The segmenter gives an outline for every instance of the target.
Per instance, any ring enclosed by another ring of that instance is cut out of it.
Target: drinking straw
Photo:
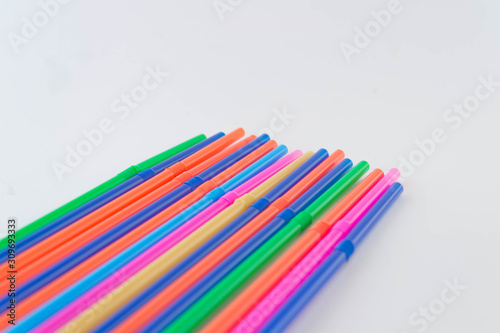
[[[326,158],[327,154],[326,150],[320,150],[315,154],[308,152],[292,164],[296,163],[299,167],[284,179],[276,180],[280,182],[275,187],[253,203],[249,203],[249,208],[230,223],[214,237],[207,242],[142,293],[137,296],[95,330],[108,332],[122,321],[127,320],[116,331],[126,331],[121,328],[131,325],[130,330],[136,331],[150,320],[160,308],[166,306],[183,293],[182,289],[190,286],[189,281],[195,281],[203,276],[213,267],[236,249],[248,238],[260,228],[267,223],[287,205],[287,196],[283,195],[298,182],[306,176]],[[142,308],[137,312],[145,315],[145,317],[133,313],[152,298],[155,305]],[[152,312],[141,310],[145,308],[151,309]],[[262,214],[270,205],[274,206]],[[278,177],[284,170],[272,177]],[[134,319],[128,321],[129,317]]]
[[[224,170],[225,164],[221,164],[224,160],[216,164],[217,170],[223,169],[219,174],[197,187],[184,197],[173,204],[169,207],[135,228],[132,233],[128,231],[132,228],[126,225],[125,230],[117,229],[116,233],[122,233],[120,238],[108,246],[102,249],[95,249],[87,247],[82,250],[87,252],[79,258],[77,253],[75,259],[83,258],[74,262],[69,262],[64,265],[60,264],[55,266],[39,276],[38,282],[40,286],[33,285],[30,287],[27,283],[22,290],[29,289],[27,294],[30,294],[49,282],[55,280],[51,285],[48,291],[44,289],[44,294],[49,293],[54,293],[53,288],[58,288],[62,285],[66,286],[77,280],[83,275],[87,274],[100,265],[118,254],[125,249],[136,242],[191,205],[215,188],[227,181],[252,164],[276,145],[275,141],[265,144]],[[55,311],[59,310],[58,308],[49,306],[53,303],[50,302],[27,318],[17,328],[29,327],[28,329],[32,328],[44,320]],[[27,308],[31,310],[39,304],[40,300],[35,297],[23,303],[23,310]],[[55,279],[59,276],[67,272],[66,276],[56,280]],[[80,264],[77,269],[70,271],[76,264]],[[112,236],[115,231],[111,231],[107,236]],[[267,134],[260,138],[268,139]],[[92,257],[86,254],[93,253]]]
[[[126,169],[114,177],[60,207],[16,231],[16,239],[18,243],[22,240],[36,231],[86,204],[94,199],[104,195],[111,200],[138,185],[148,173],[143,171],[151,168],[155,165],[167,160],[169,164],[162,164],[163,169],[197,151],[223,135],[223,133],[219,133],[208,140],[205,135],[201,134],[142,162]],[[6,250],[9,241],[5,238],[0,241],[0,251]],[[139,178],[133,177],[139,174]],[[90,206],[94,207],[95,203]],[[161,172],[161,169],[156,172]]]
[[[286,146],[280,145],[260,159],[220,186],[210,192],[201,199],[165,223],[159,228],[142,239],[99,268],[71,287],[71,292],[75,294],[76,298],[111,274],[146,250],[150,245],[155,243],[162,239],[176,228],[209,206],[224,194],[235,188],[247,180],[260,172],[281,158],[287,151]],[[22,314],[26,315],[34,308],[59,293],[80,277],[84,276],[88,270],[81,270],[81,274],[77,277],[74,273],[70,282],[64,280],[64,275],[36,292],[23,303],[23,310]],[[23,288],[17,300],[22,302],[25,293]],[[33,296],[39,301],[35,304],[31,301]],[[4,328],[0,321],[0,329]],[[70,289],[63,292],[66,293],[70,292]],[[79,269],[82,267],[78,266],[74,269]],[[61,292],[58,297],[63,297]],[[294,156],[298,153],[294,153],[290,156]],[[70,299],[66,301],[68,303],[73,299]]]
[[[141,256],[155,257],[156,254],[164,252],[179,242],[209,220],[233,203],[238,198],[252,190],[277,172],[303,154],[301,151],[296,151],[277,162],[248,181],[232,191],[225,194],[209,207],[188,221],[169,235],[163,238],[160,243],[156,244],[155,247],[150,249]]]
[[[202,225],[207,221],[212,218],[233,203],[237,199],[250,191],[297,158],[302,155],[302,151],[296,151],[274,164],[234,190],[225,194],[209,207],[191,219],[169,235],[163,238],[160,243],[156,244],[154,250],[153,248],[144,253],[142,256],[154,257],[158,252],[157,252],[161,247],[161,253],[167,250],[176,244]]]
[[[238,200],[231,206],[223,212],[219,214],[169,250],[118,288],[113,293],[109,293],[102,301],[83,312],[76,318],[68,324],[68,327],[76,327],[86,329],[91,329],[115,312],[120,309],[122,304],[134,297],[157,280],[164,274],[194,251],[244,211],[249,206],[244,198],[243,200]],[[343,157],[343,152],[338,151],[330,157],[326,159],[320,166],[328,171]],[[98,304],[102,302],[107,303],[106,307],[102,308]],[[88,313],[97,314],[89,320]],[[95,308],[99,308],[99,313],[95,313]]]
[[[233,142],[243,135],[243,129],[238,129],[207,146],[194,154],[179,162],[165,169],[153,178],[80,219],[71,223],[72,219],[65,222],[61,220],[56,221],[49,226],[38,231],[52,233],[52,232],[46,228],[60,231],[57,233],[17,255],[17,259],[21,262],[23,262],[23,269],[32,262],[51,252],[60,245],[101,222],[105,219],[122,210],[142,197],[161,187],[166,191],[173,189],[178,183],[177,181],[166,186],[173,178],[194,167],[207,158],[213,156],[219,151]],[[59,230],[57,224],[59,222],[63,223],[59,227],[67,226],[64,230]],[[5,263],[0,268],[6,268]]]
[[[119,174],[115,179],[121,179],[120,184],[86,202],[81,202],[80,206],[58,218],[51,220],[47,225],[40,225],[28,235],[25,235],[17,242],[16,247],[17,252],[20,253],[40,241],[51,235],[106,204],[111,201],[161,172],[167,167],[191,155],[195,152],[206,146],[210,143],[223,136],[223,132],[198,144],[190,149],[181,153],[182,155],[172,157],[167,164],[163,163],[156,168],[153,166],[149,168],[140,170],[140,172],[135,171],[135,175],[130,172],[126,175],[127,179]],[[136,170],[130,168],[126,170]]]
[[[281,257],[274,263],[246,289],[238,296],[207,325],[203,330],[205,332],[221,331],[225,332],[231,329],[256,303],[289,272],[319,241],[322,237],[311,246],[311,243],[304,244],[302,240],[296,243]],[[304,215],[301,220],[295,221],[295,225],[290,225],[280,231],[255,253],[255,257],[249,258],[247,262],[240,266],[241,269],[255,269],[259,264],[260,258],[256,257],[263,251],[267,251],[268,258],[271,258],[272,254],[276,253],[286,244],[290,243],[298,234],[300,230],[304,230],[302,227],[304,221],[308,226],[311,222],[311,217]],[[337,209],[333,208],[322,220],[317,228],[313,227],[312,230],[321,229],[324,235],[325,228],[337,223],[341,219],[337,219]],[[388,179],[397,178],[398,172],[392,172],[375,186],[378,192],[384,192],[388,186],[386,186]],[[364,207],[369,207],[371,201],[365,197],[360,200]],[[228,276],[226,282],[234,285],[233,277]],[[350,216],[350,212],[347,212],[341,216]],[[223,322],[223,326],[216,326]],[[350,211],[354,205],[353,203],[349,210]],[[384,186],[378,186],[381,182]],[[279,244],[273,243],[279,240]],[[231,309],[236,312],[230,313]],[[302,245],[300,248],[298,244]]]
[[[190,192],[193,185],[189,185],[189,182],[198,185],[201,176],[189,178],[184,185],[178,186],[179,182],[192,174],[189,171],[187,175],[182,174],[178,177],[147,195],[115,215],[90,228],[77,222],[26,251],[18,256],[18,260],[23,262],[23,266],[19,271],[23,273],[19,275],[18,284],[22,284],[46,268],[74,252],[87,243],[129,218],[136,217],[150,213],[160,206],[160,202],[168,205]],[[261,139],[247,144],[245,149],[234,151],[243,144],[241,142],[226,149],[194,168],[197,172],[204,169],[199,175],[209,176],[218,170],[214,164],[223,161],[234,163],[235,158],[239,159],[260,144],[267,139]],[[34,261],[34,258],[49,250],[44,256],[42,261]],[[0,267],[6,267],[7,263],[3,263]],[[1,286],[9,281],[1,281]],[[218,169],[224,168],[224,163]],[[243,140],[244,144],[249,140]]]
[[[197,202],[173,218],[164,223],[164,224],[131,246],[111,260],[91,273],[74,285],[69,289],[58,295],[58,303],[61,307],[69,303],[97,284],[145,251],[152,245],[163,239],[167,235],[175,229],[179,225],[183,225],[176,219],[187,211],[192,210],[194,216],[205,208],[210,206],[217,198],[232,190],[276,161],[287,152],[286,146],[280,146],[271,152],[251,165],[234,177],[210,192]],[[54,291],[50,294],[45,290],[40,291],[44,297],[50,297],[59,290],[55,288],[61,286],[61,281],[56,280],[49,287]],[[26,304],[22,302],[24,311],[26,308]],[[79,271],[82,267],[79,266],[75,268]],[[88,271],[88,269],[81,273],[81,276]],[[68,285],[63,280],[62,285]],[[189,216],[185,221],[189,220]],[[295,156],[296,154],[290,155]]]
[[[270,139],[267,135],[263,135],[247,144],[221,160],[196,176],[189,179],[184,183],[128,218],[124,219],[123,218],[107,219],[103,223],[93,227],[67,241],[44,256],[44,260],[40,261],[34,262],[20,270],[23,279],[18,279],[20,284],[29,279],[35,276],[52,265],[59,267],[67,265],[71,262],[73,268],[75,261],[80,262],[87,257],[81,257],[82,253],[87,253],[95,251],[95,247],[102,248],[122,235],[125,230],[131,230],[142,223],[155,215],[192,191],[201,184],[244,157],[257,148],[264,145],[264,151],[260,151],[260,157],[276,146],[275,142],[264,143]],[[42,274],[42,279],[46,279],[46,275]]]
[[[355,170],[349,174],[346,178],[342,178],[344,174],[348,172],[352,165],[351,160],[345,159],[336,167],[318,181],[280,213],[270,222],[259,231],[245,243],[201,279],[185,293],[174,302],[150,323],[141,331],[159,331],[170,323],[191,305],[194,303],[216,284],[233,269],[236,267],[299,213],[320,197],[324,193],[341,179],[340,187],[347,189],[346,181],[353,183],[368,169],[367,165],[357,166]]]
[[[404,190],[400,183],[394,183],[358,224],[346,237],[343,241],[338,244],[333,251],[298,289],[263,327],[260,331],[261,333],[282,332],[293,321],[302,310],[350,257],[354,251],[375,225],[392,205]]]
[[[397,179],[399,172],[397,169],[392,169],[387,174],[380,182],[366,194],[364,198],[353,207],[350,212],[332,227],[327,235],[282,279],[239,323],[231,332],[255,332],[259,330],[263,323],[269,319],[273,314],[300,285],[318,266],[333,250],[334,248],[342,239],[363,217],[367,212]]]
[[[334,186],[326,192],[310,206],[298,215],[254,252],[237,267],[227,275],[215,286],[211,289],[164,330],[170,332],[185,332],[195,328],[199,325],[246,282],[277,253],[300,233],[304,226],[297,222],[309,223],[328,207],[332,200],[330,195],[338,193],[338,187]],[[360,199],[368,192],[383,175],[382,171],[375,170],[337,205],[333,210],[343,212],[342,217]],[[225,327],[230,325],[222,324],[220,332],[228,331]],[[309,219],[305,220],[306,215]]]
[[[211,322],[205,327],[203,331],[208,332],[212,331],[220,322],[224,322],[223,326],[217,329],[224,332],[230,329],[278,282],[282,279],[285,274],[306,254],[321,238],[319,238],[314,244],[306,243],[301,240],[293,245],[287,252],[274,263],[232,302]],[[248,269],[255,273],[262,263],[261,258],[256,257],[266,250],[267,260],[289,243],[303,230],[312,222],[314,215],[307,212],[292,223],[288,225],[279,232],[249,258],[246,263],[242,264],[239,269]],[[355,193],[346,197],[340,204],[329,212],[312,230],[319,229],[325,234],[325,231],[347,213],[373,186],[372,185],[363,192],[363,196],[358,197]],[[238,282],[233,275],[228,277],[221,286],[227,283],[234,286]],[[244,302],[243,308],[239,308],[235,311],[233,316],[229,315],[228,308],[234,309]],[[382,174],[380,170],[376,170],[373,178],[378,180]],[[249,294],[256,291],[255,295]],[[236,274],[239,270],[234,271]],[[346,201],[346,205],[342,204]]]
[[[63,293],[71,293],[75,295],[73,299],[79,296],[100,282],[146,250],[152,245],[163,239],[173,231],[201,211],[209,206],[225,194],[268,167],[286,154],[287,148],[281,145],[245,169],[240,173],[206,195],[201,199],[173,218],[169,220],[153,232],[149,234],[138,242],[134,244],[95,271],[88,275]],[[56,280],[56,292],[61,291],[61,285],[66,286],[67,284]],[[43,290],[43,294],[47,299],[54,295]],[[293,152],[287,159],[292,158],[298,154]],[[23,310],[26,310],[26,306],[23,302]],[[69,303],[72,299],[67,300]],[[58,297],[62,297],[61,293]]]
[[[189,234],[191,232],[184,227],[197,223],[201,225],[228,207],[238,198],[252,190],[301,155],[300,150],[275,163],[226,194],[207,208],[176,230],[145,251],[137,257],[96,286],[66,307],[53,318],[50,320],[57,320],[56,317],[68,320],[96,302],[107,293],[110,292],[135,274]],[[72,288],[78,290],[79,295],[81,288]],[[187,235],[183,234],[187,231]]]

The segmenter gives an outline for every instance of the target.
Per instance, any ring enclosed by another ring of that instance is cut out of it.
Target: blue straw
[[[164,170],[168,167],[182,160],[225,135],[221,132],[209,138],[164,161],[148,169],[144,170],[121,184],[111,189],[63,216],[55,220],[51,223],[39,229],[23,239],[19,240],[16,246],[16,252],[21,253],[37,243],[52,235],[68,226],[74,222],[89,214],[120,196],[142,183],[156,175]]]
[[[122,267],[183,224],[187,221],[219,199],[221,196],[237,187],[262,171],[274,163],[286,154],[287,150],[286,146],[281,145],[276,148],[219,187],[213,190],[181,213],[177,215],[149,234],[91,273],[87,275],[57,296],[59,304],[68,304],[114,273]]]
[[[346,237],[346,238],[337,245],[334,250],[296,291],[269,320],[262,328],[260,332],[274,333],[284,331],[286,328],[343,264],[345,264],[356,248],[395,201],[403,191],[402,185],[398,183],[394,183],[386,192],[374,205],[359,222]]]
[[[163,289],[183,274],[195,264],[223,242],[268,207],[272,203],[284,194],[328,157],[328,152],[322,148],[261,198],[259,199],[221,231],[207,242],[152,285],[100,325],[96,330],[100,332],[107,332],[113,329],[134,312],[156,295],[157,291]]]
[[[154,320],[141,330],[143,332],[158,332],[167,326],[215,285],[231,271],[289,222],[293,218],[317,199],[343,176],[352,166],[352,162],[348,159],[343,159],[338,165],[319,180],[301,196],[282,211],[269,223],[206,275],[185,293],[169,306],[160,313]]]
[[[190,179],[177,188],[109,230],[59,262],[48,268],[26,283],[23,286],[16,295],[18,302],[35,292],[48,283],[52,281],[106,247],[113,242],[125,235],[149,219],[167,208],[178,200],[235,163],[269,140],[269,135],[262,135],[198,175]],[[64,302],[64,298],[55,298],[28,317],[18,326],[13,330],[31,328],[38,324],[60,309]],[[8,299],[4,297],[1,304],[6,304]]]

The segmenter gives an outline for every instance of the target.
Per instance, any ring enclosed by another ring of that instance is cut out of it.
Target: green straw
[[[193,331],[201,324],[233,295],[237,290],[243,286],[263,267],[276,255],[304,230],[315,220],[335,201],[364,174],[368,171],[369,167],[367,162],[363,161],[358,164],[336,183],[330,187],[327,191],[312,203],[288,223],[284,228],[279,231],[232,271],[216,285],[167,327],[162,332],[176,333]]]
[[[90,201],[111,189],[131,178],[138,173],[155,165],[181,152],[206,139],[205,134],[201,134],[184,142],[150,158],[136,165],[130,167],[107,181],[60,207],[22,228],[16,232],[16,240],[18,241],[28,236],[34,232],[72,211],[82,205]],[[7,236],[0,241],[0,250],[7,248],[8,242]]]

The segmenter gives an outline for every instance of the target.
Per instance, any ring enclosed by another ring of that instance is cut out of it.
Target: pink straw
[[[347,214],[333,226],[329,233],[282,279],[280,283],[275,286],[238,324],[230,333],[246,333],[258,331],[288,299],[328,256],[333,251],[335,247],[361,219],[367,212],[399,177],[401,173],[396,169],[391,169]]]
[[[45,322],[43,326],[46,327],[59,328],[105,296],[134,275],[194,231],[233,203],[239,197],[249,192],[289,164],[303,154],[299,149],[284,157],[228,193],[224,195],[214,203],[189,220],[183,225],[151,247],[87,292],[71,303]]]

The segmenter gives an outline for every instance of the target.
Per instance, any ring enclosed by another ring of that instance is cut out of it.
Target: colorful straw
[[[76,318],[72,322],[68,323],[67,327],[76,327],[86,329],[91,329],[119,309],[121,305],[135,296],[157,280],[163,275],[193,252],[244,211],[248,206],[245,201],[237,200],[234,204],[201,227],[165,253],[117,289],[116,292],[110,293],[101,300],[108,304],[104,308],[97,304],[84,311]],[[326,160],[320,166],[325,169],[325,172],[335,165],[343,156],[342,152],[338,151]],[[95,313],[97,307],[100,313],[92,317],[92,320],[88,320],[88,313]]]
[[[243,134],[243,130],[236,130],[212,143],[191,156],[165,169],[155,177],[144,183],[138,186],[124,195],[112,201],[96,210],[70,225],[19,254],[18,255],[18,260],[23,262],[23,268],[52,251],[69,240],[103,221],[123,209],[127,208],[131,209],[129,205],[133,203],[147,194],[156,190],[160,187],[165,189],[162,193],[173,190],[178,183],[172,183],[173,186],[164,185],[177,176],[197,165],[208,156],[212,156],[219,151],[238,139]],[[59,230],[53,223],[49,227]],[[151,177],[155,173],[150,173]],[[1,268],[6,268],[4,264]]]
[[[104,254],[107,246],[118,240],[123,236],[131,237],[128,233],[147,221],[150,228],[152,223],[155,228],[160,225],[167,219],[175,215],[200,198],[217,185],[226,181],[236,175],[272,149],[276,147],[275,141],[265,142],[270,139],[267,135],[263,135],[238,150],[195,177],[191,178],[180,186],[151,205],[112,228],[105,226],[101,226],[95,230],[91,229],[68,242],[58,248],[58,253],[53,254],[49,257],[44,258],[43,262],[37,261],[23,270],[23,274],[32,274],[33,267],[46,267],[56,259],[51,256],[57,254],[64,255],[69,248],[74,252],[57,264],[46,269],[25,284],[22,289],[22,298],[36,291],[46,284],[74,267],[95,254]],[[140,235],[139,240],[143,235],[135,231],[134,235]],[[191,197],[188,193],[196,191]],[[97,239],[95,234],[102,234]],[[107,229],[103,234],[101,229]],[[88,243],[87,239],[94,239]],[[197,192],[196,188],[201,188]]]
[[[203,333],[282,332],[353,252],[356,247],[404,190],[397,180],[400,171],[392,169],[385,175],[377,168],[358,184],[354,185],[370,168],[365,160],[355,165],[339,150],[330,155],[322,148],[317,153],[296,151],[287,155],[287,147],[278,144],[267,135],[244,137],[244,130],[240,128],[228,134],[218,133],[210,137],[199,135],[122,172],[113,178],[17,231],[14,245],[11,238],[0,239],[0,249],[4,255],[0,268],[4,273],[0,288],[6,290],[14,283],[16,291],[0,297],[5,310],[1,315],[11,319],[0,321],[0,330],[12,332],[145,332],[168,332],[173,333],[199,331]]]
[[[327,155],[326,150],[320,150],[315,154],[308,152],[296,161],[300,166],[287,177],[280,180],[277,185],[261,198],[257,200],[244,212],[230,223],[215,236],[204,244],[155,283],[137,296],[95,330],[109,331],[137,310],[144,304],[155,296],[159,290],[165,289],[154,299],[164,302],[160,305],[165,307],[179,295],[183,293],[183,288],[188,288],[189,284],[185,282],[198,279],[206,273],[215,257],[223,258],[236,249],[239,245],[237,239],[244,241],[245,237],[250,237],[257,227],[269,222],[275,214],[279,214],[286,202],[282,199],[275,203],[278,198],[288,198],[284,194],[290,190],[293,186],[307,175],[325,159]],[[143,307],[140,312],[145,309],[144,313],[147,317],[143,320],[141,315],[137,316],[138,320],[129,320],[117,329],[119,331],[122,326],[133,325],[132,331],[146,324],[149,319],[159,312],[161,308],[157,306],[156,305]],[[270,205],[274,206],[264,214],[258,215],[267,209]],[[236,235],[219,247],[217,247],[229,238],[234,234]],[[187,271],[186,275],[180,276]]]
[[[220,161],[216,166],[219,169],[225,169],[216,176],[204,183],[200,185],[189,194],[158,214],[134,229],[133,234],[126,229],[119,229],[115,231],[108,232],[106,236],[112,237],[116,237],[115,233],[121,233],[123,236],[119,239],[105,248],[100,250],[93,248],[92,245],[84,247],[74,254],[75,259],[86,258],[85,262],[77,267],[76,271],[70,272],[65,282],[70,280],[74,280],[75,275],[80,276],[83,269],[88,273],[89,267],[94,267],[102,263],[116,255],[135,242],[139,240],[171,218],[181,212],[215,188],[233,177],[250,165],[263,155],[269,151],[266,146],[271,144],[270,149],[277,144],[273,142],[265,144],[225,170],[227,161]],[[74,267],[75,263],[69,262],[66,267],[61,265],[57,265],[43,273],[37,282],[42,286]],[[45,307],[22,322],[21,325],[33,327],[47,318],[47,313],[52,314],[54,310],[49,302]],[[92,257],[85,256],[80,253],[83,251],[91,251],[95,253]],[[60,285],[52,283],[51,287],[60,290]],[[30,293],[34,292],[38,289],[34,286],[29,289]],[[196,177],[199,184],[200,177]],[[188,190],[193,190],[189,185]],[[219,170],[214,170],[211,174]],[[36,299],[34,303],[39,303]],[[59,311],[58,307],[55,311]]]
[[[158,173],[175,163],[199,150],[223,135],[223,133],[219,133],[208,139],[202,134],[197,136],[144,161],[136,165],[129,167],[114,177],[98,186],[49,213],[20,229],[16,233],[16,238],[18,243],[40,229],[63,217],[69,218],[69,214],[78,209],[82,209],[85,213],[90,210],[94,210],[105,202],[108,202],[130,190],[142,182],[148,173],[147,169],[151,169],[155,166],[157,167],[152,170]],[[0,241],[0,251],[6,250],[8,243],[6,237]]]
[[[129,190],[151,179],[153,177],[165,170],[155,172],[154,167],[141,172],[130,179],[128,181],[96,198],[66,215],[54,221],[49,225],[47,225],[18,242],[17,247],[19,253],[22,253],[34,245],[68,226],[112,201]],[[195,148],[206,146],[207,141],[213,142],[219,135],[213,137],[202,142],[194,147]],[[192,159],[197,156],[201,156],[199,151],[195,156],[190,156],[185,159]],[[175,156],[170,161],[174,162],[181,160]],[[39,253],[38,251],[34,251],[35,253]]]
[[[71,288],[76,296],[75,298],[82,294],[137,256],[142,253],[152,244],[156,243],[185,222],[209,206],[220,197],[260,172],[276,161],[285,154],[287,150],[285,146],[279,146],[226,182],[219,187],[210,192],[197,202],[187,208],[179,214],[165,223],[159,228],[108,262]],[[77,267],[79,275],[70,273],[65,275],[39,290],[34,295],[23,302],[23,314],[27,314],[35,307],[59,293],[86,273],[97,267],[94,260],[88,260]],[[23,299],[24,292],[21,293],[19,300]],[[90,262],[95,263],[89,268]],[[74,299],[68,299],[67,304]],[[71,276],[71,280],[65,278]],[[88,266],[85,270],[83,266]]]
[[[118,270],[112,275],[67,307],[51,320],[57,320],[57,318],[64,318],[67,320],[75,316],[84,309],[97,301],[104,295],[118,286],[124,281],[131,277],[182,239],[178,239],[179,236],[177,232],[194,220],[202,224],[229,206],[235,200],[253,189],[269,178],[301,155],[300,150],[278,161],[233,190],[224,195],[210,206],[195,217],[153,246],[137,257],[122,268]],[[72,289],[81,293],[82,288],[74,288]]]
[[[394,183],[373,207],[369,210],[365,216],[351,232],[346,236],[344,240],[337,245],[334,250],[293,294],[273,316],[259,332],[270,333],[282,332],[294,319],[307,304],[350,257],[361,242],[367,235],[400,195],[403,191],[403,187],[398,183]]]
[[[379,183],[367,193],[363,199],[354,206],[348,214],[333,226],[329,232],[268,294],[268,295],[257,304],[252,311],[248,313],[231,332],[253,332],[258,331],[261,325],[285,302],[287,297],[296,290],[303,280],[307,278],[351,229],[357,224],[370,208],[399,177],[399,171],[395,169],[391,169],[387,174]]]
[[[21,284],[41,273],[55,263],[71,255],[83,246],[112,230],[118,228],[119,225],[126,225],[132,227],[155,215],[159,212],[189,193],[203,182],[237,161],[268,140],[268,137],[263,137],[254,140],[214,165],[204,171],[197,176],[189,179],[184,183],[125,220],[121,214],[118,218],[106,219],[104,223],[95,226],[66,240],[68,228],[40,243],[19,256],[18,260],[24,263],[22,268],[18,283]],[[39,260],[35,262],[25,263],[23,260],[27,252],[31,252],[37,249],[43,244],[54,249],[43,256],[43,261]],[[62,234],[64,234],[64,242],[56,248],[53,247],[55,243],[61,243]],[[45,244],[48,241],[53,241],[53,243]],[[120,228],[121,232],[126,229]],[[267,146],[269,150],[273,148]],[[141,202],[140,207],[144,206]],[[4,285],[1,281],[0,286]]]
[[[152,322],[143,329],[145,331],[158,331],[168,325],[216,284],[270,238],[299,213],[304,210],[340,180],[343,181],[336,186],[347,188],[343,184],[347,181],[356,181],[352,178],[353,172],[345,178],[341,178],[352,166],[352,162],[346,158],[336,167],[316,182],[305,192],[280,213],[269,223],[260,230],[217,266],[201,279],[166,309]],[[359,166],[354,171],[358,178],[367,170],[361,171]]]
[[[297,221],[301,221],[304,215],[309,216],[310,212],[308,208],[304,214],[300,214],[276,234],[262,246],[253,253],[243,262],[180,316],[167,328],[167,331],[174,332],[177,330],[184,332],[195,328],[205,320],[225,301],[232,295],[277,253],[294,239],[300,232],[301,225],[297,225]],[[382,176],[382,171],[375,171],[341,202],[336,208],[348,211],[353,206],[349,205],[353,196],[357,199],[361,199],[375,184]],[[328,207],[325,203],[331,203],[332,200],[328,200],[332,193],[338,194],[338,189],[335,187],[323,194],[323,197],[314,202],[315,206],[309,207],[317,217],[320,212],[314,208],[321,206],[322,210]],[[269,279],[276,278],[272,274]],[[344,203],[347,197],[348,202]]]
[[[287,251],[284,256],[280,257],[273,265],[260,276],[207,325],[202,332],[226,331],[231,329],[269,291],[299,262],[309,251],[313,247],[309,247],[305,252],[305,247],[301,246],[300,251],[292,253]],[[291,225],[283,229],[268,241],[267,245],[260,248],[253,256],[248,259],[247,263],[241,266],[241,270],[254,270],[258,267],[263,255],[269,258],[280,250],[285,245],[292,241],[296,236],[297,227]],[[396,176],[392,173],[390,177],[385,178],[382,183],[379,182],[376,187],[379,192],[385,191],[388,181]],[[363,198],[362,201],[366,205],[371,204],[371,201]],[[228,276],[227,282],[232,284],[231,277]],[[296,248],[294,245],[289,251]],[[350,211],[354,205],[352,205],[349,210]],[[300,225],[300,221],[295,222]],[[234,275],[238,274],[237,270]],[[327,217],[331,216],[327,213]],[[221,287],[225,287],[222,283]],[[310,218],[306,221],[309,222]]]

